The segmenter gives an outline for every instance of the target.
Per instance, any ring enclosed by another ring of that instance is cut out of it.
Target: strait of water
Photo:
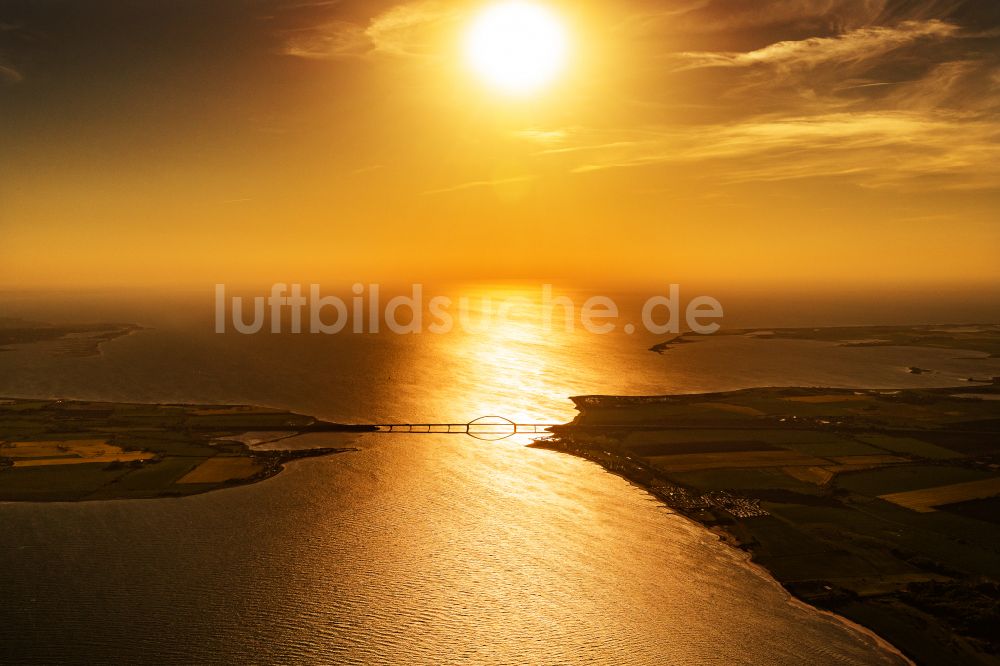
[[[0,502],[0,663],[469,663],[512,664],[897,663],[901,658],[864,632],[789,599],[777,584],[705,530],[673,514],[639,489],[578,458],[523,447],[524,442],[487,443],[449,435],[328,436],[327,442],[357,446],[360,451],[293,463],[281,474],[262,483],[180,499],[41,504]],[[162,402],[254,403],[284,408],[344,422],[462,421],[495,413],[521,421],[565,421],[575,413],[567,397],[582,394],[658,394],[772,385],[903,387],[959,384],[964,377],[1000,375],[1000,361],[969,352],[898,348],[846,348],[818,342],[716,337],[653,355],[648,337],[542,332],[531,318],[486,333],[406,336],[216,335],[205,312],[182,313],[115,304],[95,316],[61,303],[44,308],[16,300],[5,304],[10,315],[57,321],[118,319],[146,324],[153,328],[113,341],[97,357],[60,357],[49,344],[28,345],[0,354],[0,395]],[[907,366],[927,367],[933,374],[911,375]]]

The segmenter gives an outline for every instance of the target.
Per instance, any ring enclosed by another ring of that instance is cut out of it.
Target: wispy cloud
[[[910,112],[834,114],[799,118],[761,119],[721,127],[709,126],[663,129],[657,136],[577,148],[586,157],[570,170],[581,174],[608,169],[698,164],[704,177],[722,183],[828,177],[847,178],[867,187],[906,189],[931,186],[947,189],[972,189],[1000,187],[1000,121],[973,120],[949,113],[932,115]]]
[[[293,31],[288,35],[282,52],[287,55],[312,59],[330,59],[363,57],[377,55],[404,57],[426,56],[432,53],[434,36],[441,24],[455,17],[458,10],[453,6],[430,0],[419,0],[415,2],[399,4],[362,21],[333,20]]]
[[[648,101],[668,97],[678,122],[665,122],[648,113],[645,122],[578,129],[536,154],[578,174],[628,168],[677,169],[688,177],[705,179],[719,184],[833,177],[865,187],[903,189],[1000,189],[1000,47],[995,28],[1000,16],[969,15],[977,6],[953,0],[898,3],[875,0],[731,0],[675,0],[655,14],[647,14],[626,29],[641,27],[656,49],[683,40],[699,29],[692,22],[720,16],[695,42],[706,45],[760,42],[763,36],[772,40],[752,50],[682,50],[656,55],[669,66],[659,73],[661,84],[649,86]],[[690,112],[679,111],[685,102],[693,102]],[[689,33],[674,41],[663,35]],[[656,19],[670,13],[670,22]]]
[[[996,18],[995,3],[977,0],[661,0],[657,2],[638,2],[635,10],[622,27],[659,36],[700,35],[764,34],[782,31],[794,34],[809,32],[818,37],[831,36],[870,26],[891,26],[907,21],[924,21],[936,19],[955,23],[987,21]]]
[[[371,45],[362,28],[352,23],[340,21],[332,21],[321,25],[302,29],[289,36],[282,50],[282,54],[307,59],[326,59],[348,57],[356,57],[364,54],[370,50]]]
[[[531,175],[523,175],[499,179],[472,181],[437,189],[426,191],[421,194],[426,196],[443,194],[456,192],[473,189],[498,187],[506,185],[529,182],[537,179],[537,176]]]
[[[656,33],[690,34],[721,33],[778,26],[810,26],[815,29],[843,31],[874,22],[887,14],[889,0],[669,0],[658,4],[655,9],[636,12],[628,23],[629,27]],[[949,0],[953,5],[957,0]]]
[[[1000,56],[986,56],[978,54],[967,59],[948,61],[933,64],[923,77],[895,86],[888,94],[884,102],[898,108],[931,111],[943,109],[961,110],[967,115],[977,115],[996,116],[1000,109]]]
[[[0,21],[0,83],[15,84],[21,82],[25,79],[23,65],[25,58],[25,53],[36,34],[28,30],[22,22],[8,21]]]
[[[589,100],[597,110],[627,100],[634,112],[602,125],[592,113],[590,126],[529,126],[511,133],[531,154],[568,172],[585,173],[624,168],[684,166],[686,173],[724,183],[827,177],[846,179],[863,187],[968,189],[1000,187],[1000,13],[982,3],[957,0],[678,0],[624,0],[615,31],[642,72],[635,87],[614,91],[615,98]],[[306,28],[286,31],[284,54],[315,59],[430,57],[469,6],[446,0],[411,0],[366,14],[347,16],[343,5]],[[532,175],[506,179],[473,181],[423,192],[434,195],[527,181]]]
[[[0,80],[9,83],[17,83],[23,81],[23,74],[17,69],[12,66],[0,62]]]
[[[835,37],[816,37],[799,40],[778,42],[750,52],[685,52],[670,55],[676,63],[675,71],[711,67],[748,67],[756,65],[770,65],[787,68],[792,67],[808,68],[832,62],[841,64],[875,60],[894,50],[924,38],[947,38],[958,34],[959,26],[939,20],[923,21],[907,21],[892,27],[882,26],[859,28]]]
[[[513,132],[513,137],[548,146],[557,145],[562,143],[566,140],[569,133],[569,129],[551,129],[527,128]]]

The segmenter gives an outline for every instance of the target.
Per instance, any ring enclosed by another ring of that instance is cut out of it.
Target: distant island
[[[1000,379],[983,374],[953,388],[905,389],[759,388],[717,393],[657,396],[584,396],[573,398],[580,414],[570,423],[553,427],[551,436],[530,445],[583,457],[647,490],[674,511],[701,524],[766,568],[793,596],[868,627],[920,663],[999,663],[1000,645],[995,629],[1000,625]],[[242,405],[145,404],[0,398],[0,501],[74,501],[181,497],[260,481],[278,474],[289,460],[352,451],[328,446],[263,451],[247,442],[276,442],[315,432],[369,432],[375,427],[332,423],[279,409]],[[820,341],[845,346],[916,346],[1000,356],[1000,327],[993,325],[952,325],[730,330],[719,334]],[[141,329],[133,324],[68,326],[0,320],[0,345],[65,340],[78,355],[97,353],[103,341]],[[699,338],[680,335],[650,348],[657,353]],[[933,372],[913,365],[907,372]]]
[[[98,355],[103,344],[146,328],[141,325],[130,323],[55,324],[10,317],[0,317],[0,352],[11,351],[9,345],[16,345],[47,342],[53,343],[52,353],[62,356],[70,356],[85,357]]]
[[[240,405],[141,404],[30,399],[0,399],[0,501],[66,501],[178,497],[263,480],[280,472],[284,464],[295,459],[339,453],[354,449],[325,447],[294,450],[255,450],[242,441],[247,433],[259,433],[262,438],[276,440],[313,432],[364,432],[371,428],[323,422],[311,417],[274,409]]]
[[[646,397],[583,396],[574,399],[580,413],[573,423],[553,428],[556,434],[531,446],[574,454],[592,461],[648,490],[672,509],[712,529],[727,542],[748,552],[796,597],[867,626],[921,663],[996,663],[1000,649],[1000,491],[1000,384],[941,389],[899,390],[850,390],[819,388],[767,388],[718,393]]]
[[[712,336],[741,336],[764,340],[803,340],[832,343],[842,347],[911,347],[954,350],[960,352],[976,352],[984,354],[989,358],[1000,358],[1000,324],[947,324],[943,325],[848,326],[784,328],[743,328],[721,329]],[[662,354],[680,345],[699,341],[710,337],[687,332],[672,337],[649,347],[649,351]],[[907,369],[910,374],[921,374],[934,372],[928,369],[911,366]],[[989,379],[969,378],[969,381],[992,381]]]
[[[945,325],[914,325],[852,326],[758,329],[724,329],[715,335],[745,335],[761,338],[808,340],[832,342],[844,347],[885,347],[892,346],[932,348],[982,352],[993,358],[1000,357],[1000,324],[949,324]]]

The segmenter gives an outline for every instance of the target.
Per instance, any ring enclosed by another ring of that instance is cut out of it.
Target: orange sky
[[[991,284],[1000,278],[1000,142],[1000,16],[994,3],[953,2],[697,0],[546,3],[566,21],[573,45],[565,75],[535,96],[513,100],[491,90],[469,73],[460,51],[461,34],[482,2],[242,2],[144,4],[102,1],[0,9],[0,287],[188,285],[318,280],[413,281],[497,278],[544,278],[642,284],[677,282],[819,285]]]

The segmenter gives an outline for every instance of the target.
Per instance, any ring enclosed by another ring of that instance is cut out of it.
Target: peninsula
[[[1000,618],[1000,385],[977,385],[960,388],[905,390],[851,390],[816,388],[760,388],[721,393],[646,397],[589,396],[573,398],[580,412],[572,423],[554,428],[554,435],[531,445],[584,457],[648,490],[673,510],[712,529],[725,541],[748,552],[796,597],[867,626],[920,663],[997,663],[1000,647],[995,630]]]
[[[141,404],[52,400],[0,399],[0,501],[63,501],[152,498],[184,496],[267,479],[281,471],[287,461],[354,450],[330,447],[289,450],[255,450],[242,441],[248,433],[258,433],[258,439],[283,440],[311,432],[364,432],[371,428],[323,422],[315,418],[276,409],[239,405]]]

